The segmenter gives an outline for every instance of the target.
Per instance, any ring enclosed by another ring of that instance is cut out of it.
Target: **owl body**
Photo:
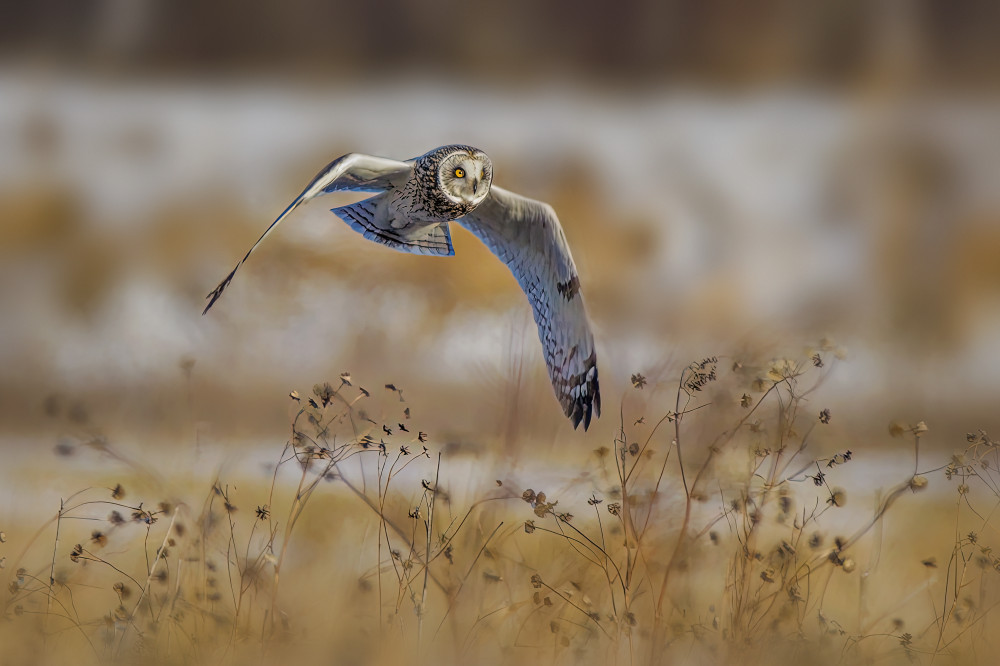
[[[366,200],[331,210],[352,228],[369,239],[402,252],[449,256],[454,253],[446,223],[467,216],[488,196],[492,175],[492,165],[484,153],[470,146],[458,144],[440,147],[408,162],[413,166],[404,179],[397,179],[383,192]],[[325,191],[344,190],[335,183]]]
[[[552,207],[492,186],[493,166],[486,154],[471,146],[456,144],[440,147],[406,162],[353,153],[332,161],[285,210],[209,297],[206,313],[230,283],[236,271],[278,223],[302,203],[324,193],[347,190],[378,193],[361,201],[331,210],[352,228],[368,239],[402,252],[442,256],[454,255],[449,225],[455,221],[473,233],[509,268],[530,303],[553,388],[564,412],[575,426],[589,427],[593,413],[600,415],[600,395],[594,342],[580,292],[580,281],[562,229]]]

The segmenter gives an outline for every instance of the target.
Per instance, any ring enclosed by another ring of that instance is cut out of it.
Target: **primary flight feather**
[[[600,416],[600,397],[595,347],[580,289],[580,281],[563,231],[552,207],[493,186],[493,166],[487,155],[478,149],[463,145],[443,146],[406,162],[354,153],[333,160],[276,219],[223,281],[207,297],[206,314],[230,283],[237,270],[271,232],[293,209],[317,196],[336,191],[374,192],[376,196],[331,210],[364,237],[403,252],[447,256],[454,254],[448,223],[457,222],[474,234],[510,269],[531,304],[549,375],[557,398],[574,426],[589,427],[593,414]]]

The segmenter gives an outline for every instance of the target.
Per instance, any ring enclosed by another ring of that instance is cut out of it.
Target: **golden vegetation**
[[[522,448],[519,472],[490,472],[511,462],[444,449],[411,412],[401,386],[362,387],[350,374],[289,397],[294,413],[287,441],[268,472],[222,475],[206,489],[177,477],[166,498],[147,494],[153,474],[100,438],[56,450],[62,455],[97,456],[123,471],[115,482],[66,495],[53,517],[32,534],[26,525],[10,526],[0,545],[7,581],[0,634],[9,663],[48,662],[238,663],[244,661],[371,663],[622,663],[972,663],[995,648],[993,607],[1000,599],[1000,557],[993,555],[994,509],[1000,499],[998,443],[985,432],[969,433],[962,452],[943,465],[928,464],[920,445],[933,434],[925,423],[891,425],[889,434],[912,442],[912,460],[884,466],[864,443],[838,442],[836,413],[813,401],[842,352],[825,342],[801,357],[758,365],[714,357],[689,364],[669,386],[634,373],[631,391],[649,398],[638,418],[627,417],[624,399],[616,437],[594,451],[565,451],[551,466]],[[884,488],[866,509],[845,488],[854,476],[870,475]],[[955,500],[951,512],[930,497],[944,486]]]

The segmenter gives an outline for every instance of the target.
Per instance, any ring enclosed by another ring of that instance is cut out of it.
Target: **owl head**
[[[442,191],[452,203],[474,207],[480,204],[488,196],[492,180],[492,165],[488,156],[482,151],[473,147],[456,145],[447,148],[438,166],[437,180]]]

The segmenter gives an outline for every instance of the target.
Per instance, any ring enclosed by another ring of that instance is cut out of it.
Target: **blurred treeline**
[[[593,81],[642,84],[657,81],[751,85],[787,81],[810,84],[864,84],[880,77],[904,77],[931,86],[996,87],[1000,42],[996,37],[1000,8],[995,2],[935,2],[931,0],[834,0],[811,2],[792,0],[712,0],[632,0],[624,3],[599,0],[514,0],[488,3],[460,0],[352,2],[293,0],[278,2],[137,0],[6,2],[0,30],[0,55],[83,66],[115,67],[117,71],[209,72],[218,71],[272,72],[285,77],[335,77],[405,71],[429,71],[464,77],[497,77],[527,81],[562,74]]]

